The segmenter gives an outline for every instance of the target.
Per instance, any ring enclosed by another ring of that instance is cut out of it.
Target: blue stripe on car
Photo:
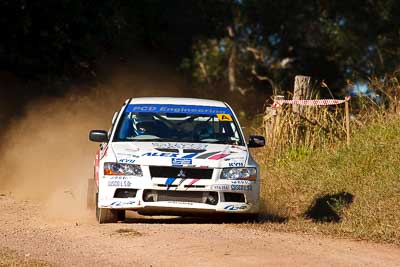
[[[226,107],[205,106],[193,105],[182,105],[160,104],[129,104],[125,110],[125,112],[135,112],[158,113],[167,113],[190,114],[200,114],[209,115],[224,114],[228,114],[233,115],[230,109]]]

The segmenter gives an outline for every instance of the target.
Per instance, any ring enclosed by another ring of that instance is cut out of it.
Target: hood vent
[[[177,149],[170,149],[164,148],[166,149],[162,148],[155,148],[157,151],[164,152],[179,153],[179,150]]]
[[[202,153],[206,151],[207,150],[203,150],[191,149],[183,149],[183,153]]]

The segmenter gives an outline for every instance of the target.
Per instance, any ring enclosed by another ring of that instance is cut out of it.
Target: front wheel
[[[109,223],[115,223],[119,221],[124,221],[125,219],[125,210],[108,209],[104,208],[99,208],[98,205],[98,193],[96,193],[96,217],[98,221],[100,224]]]

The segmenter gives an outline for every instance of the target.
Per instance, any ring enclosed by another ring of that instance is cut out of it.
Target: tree
[[[372,75],[382,75],[395,69],[400,55],[400,49],[395,44],[399,42],[400,11],[399,2],[391,0],[362,1],[358,0],[346,1],[296,1],[245,0],[232,2],[231,10],[233,19],[227,26],[225,36],[211,39],[199,39],[197,44],[193,46],[194,56],[192,60],[193,76],[197,82],[210,84],[221,83],[228,83],[231,90],[235,89],[243,93],[250,90],[262,90],[271,92],[279,92],[292,87],[293,79],[296,74],[307,74],[323,80],[338,93],[344,88],[346,79],[365,79]]]

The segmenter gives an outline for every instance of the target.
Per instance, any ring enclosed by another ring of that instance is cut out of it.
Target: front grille
[[[202,203],[213,205],[216,205],[218,202],[218,192],[211,192],[177,191],[152,190],[144,190],[143,195],[143,201],[148,202],[170,201],[179,202]]]
[[[149,166],[151,177],[175,178],[184,178],[203,179],[212,179],[213,169],[201,168],[181,168],[177,167],[157,166]],[[182,172],[183,174],[185,176],[182,176]],[[180,173],[179,177],[178,176]]]

